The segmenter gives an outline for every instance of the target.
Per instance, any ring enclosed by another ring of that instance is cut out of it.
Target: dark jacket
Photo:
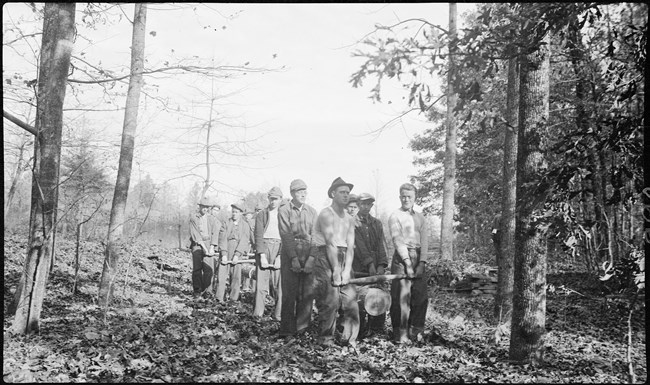
[[[355,250],[353,262],[353,270],[359,272],[368,272],[368,265],[373,262],[376,267],[382,266],[387,267],[388,263],[387,255],[384,244],[385,244],[382,222],[368,214],[366,218],[358,217],[355,229]]]
[[[229,219],[226,223],[223,231],[221,232],[219,242],[220,250],[228,252],[228,257],[232,258],[237,251],[242,255],[246,255],[250,249],[250,227],[246,220],[242,217],[236,225],[232,219]]]

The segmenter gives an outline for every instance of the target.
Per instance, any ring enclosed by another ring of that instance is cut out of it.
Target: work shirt
[[[421,261],[429,262],[429,257],[427,252],[428,248],[428,234],[427,225],[424,216],[420,213],[416,212],[412,209],[404,211],[401,207],[390,215],[388,222],[391,238],[396,250],[401,250],[406,254],[409,248],[421,248]]]
[[[374,263],[376,267],[382,266],[387,267],[388,261],[384,241],[383,226],[380,220],[369,214],[365,216],[357,215],[358,219],[355,229],[355,254],[353,264],[353,270],[367,272],[367,267],[370,263]]]
[[[267,207],[258,213],[255,218],[255,226],[254,235],[256,247],[258,252],[262,252],[267,249],[265,239],[280,239],[278,220],[278,208],[272,211]]]
[[[189,229],[190,235],[191,247],[195,246],[201,241],[205,242],[205,246],[209,248],[209,245],[219,245],[218,235],[219,231],[217,228],[216,234],[213,230],[221,222],[212,220],[210,215],[200,215],[200,213],[196,213],[191,216]]]
[[[331,206],[328,206],[319,213],[319,219],[327,210],[332,213],[334,220],[333,226],[334,230],[332,243],[337,247],[347,247],[347,237],[350,226],[354,226],[354,219],[345,210],[343,213],[343,217],[340,217]],[[312,245],[317,246],[325,246],[327,243],[324,234],[324,229],[321,228],[320,220],[317,220],[314,235],[312,239]]]
[[[250,234],[250,227],[246,220],[242,218],[236,223],[231,218],[226,222],[225,229],[221,233],[219,241],[219,245],[222,251],[228,251],[228,258],[232,258],[236,252],[238,252],[245,257],[249,250]]]
[[[304,203],[301,208],[295,205],[291,201],[281,205],[278,210],[279,233],[281,238],[283,254],[290,258],[296,258],[296,239],[308,243],[312,241],[312,237],[316,223],[317,213],[315,209]]]

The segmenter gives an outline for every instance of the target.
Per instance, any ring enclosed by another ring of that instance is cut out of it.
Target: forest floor
[[[463,296],[431,288],[426,330],[434,327],[443,338],[433,342],[427,339],[408,345],[397,345],[390,342],[388,333],[359,341],[356,352],[338,347],[322,347],[315,342],[315,325],[304,335],[288,343],[277,337],[278,323],[266,316],[258,321],[251,316],[252,294],[244,293],[242,301],[221,304],[191,297],[189,252],[136,244],[126,248],[115,292],[115,301],[107,313],[98,307],[95,300],[103,259],[103,249],[99,243],[83,242],[77,294],[72,294],[75,246],[72,242],[58,241],[56,263],[48,283],[39,333],[26,336],[13,334],[7,309],[17,285],[26,253],[24,237],[5,235],[4,254],[4,303],[3,382],[401,382],[610,383],[628,382],[627,345],[627,324],[629,295],[611,294],[597,277],[571,272],[548,275],[548,281],[556,290],[548,290],[544,364],[540,366],[516,365],[508,361],[509,331],[497,327],[491,315],[493,298]],[[647,381],[645,305],[643,298],[633,316],[633,367],[639,384]]]

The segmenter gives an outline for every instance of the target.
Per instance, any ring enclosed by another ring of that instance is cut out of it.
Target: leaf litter
[[[114,303],[105,315],[95,302],[103,255],[102,245],[84,241],[78,293],[71,293],[74,270],[74,244],[58,240],[57,260],[48,284],[39,334],[24,336],[11,334],[10,328],[13,317],[8,316],[7,309],[17,285],[25,255],[25,241],[15,236],[5,236],[4,297],[3,380],[7,382],[414,382],[500,382],[511,383],[534,382],[560,383],[569,382],[627,382],[625,302],[608,301],[593,287],[573,287],[585,296],[554,292],[547,295],[547,329],[544,366],[534,368],[529,365],[515,365],[508,361],[509,330],[496,324],[491,314],[492,298],[460,296],[431,288],[426,330],[436,329],[436,339],[426,337],[409,345],[396,345],[389,341],[390,331],[359,341],[356,352],[337,347],[321,347],[316,343],[317,329],[313,323],[306,333],[288,343],[278,337],[278,323],[267,316],[261,319],[252,318],[252,294],[244,292],[241,302],[217,303],[191,297],[191,259],[187,251],[162,248],[141,243],[125,246],[125,253],[132,253],[131,267],[123,257],[119,277],[129,277],[117,282]],[[647,380],[645,329],[645,309],[634,312],[634,336],[633,359],[638,382],[643,383]],[[559,286],[562,277],[549,275],[549,282],[557,278]]]

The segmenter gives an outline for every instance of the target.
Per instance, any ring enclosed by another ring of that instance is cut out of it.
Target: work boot
[[[394,328],[393,331],[393,341],[400,344],[404,343],[408,343],[412,341],[408,338],[408,329],[406,328]]]
[[[424,329],[420,327],[415,327],[411,326],[409,329],[409,338],[414,341],[420,341],[423,339],[424,335]]]

